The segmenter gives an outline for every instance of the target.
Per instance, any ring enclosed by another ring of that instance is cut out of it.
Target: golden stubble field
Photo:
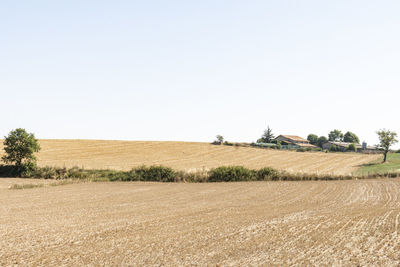
[[[387,266],[398,266],[400,262],[400,180],[396,179],[336,181],[219,183],[195,184],[175,183],[171,184],[130,182],[99,183],[88,183],[20,190],[7,190],[10,183],[21,183],[21,179],[0,179],[0,266],[16,265],[47,266],[117,265],[126,266],[180,266],[185,265],[218,266],[300,265]]]
[[[272,167],[278,169],[298,173],[343,174],[347,175],[355,171],[361,165],[376,160],[379,155],[367,155],[352,153],[302,153],[290,151],[281,151],[242,147],[217,146],[206,143],[186,142],[160,142],[138,141],[115,141],[93,140],[40,140],[42,149],[38,155],[39,166],[80,167],[99,169],[108,169],[127,170],[140,165],[166,165],[178,170],[192,171],[212,168],[224,165],[240,165],[250,168]],[[2,141],[0,147],[0,153],[2,153]]]

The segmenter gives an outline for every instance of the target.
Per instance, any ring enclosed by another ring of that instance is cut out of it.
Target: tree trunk
[[[384,154],[384,158],[383,163],[385,163],[387,158],[387,153],[385,150]]]

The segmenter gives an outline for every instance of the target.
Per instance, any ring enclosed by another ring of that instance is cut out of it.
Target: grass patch
[[[35,183],[16,184],[12,184],[9,188],[11,190],[29,189],[46,187],[49,186],[51,187],[60,186],[72,184],[81,183],[82,181],[83,180],[78,180],[67,179],[63,180],[58,180],[54,182],[46,184],[42,183],[38,183],[34,184]]]
[[[362,175],[362,176],[366,175],[383,174],[400,172],[400,153],[391,153],[387,155],[387,161],[386,163],[382,163],[383,158],[376,161],[371,163],[362,165],[360,169],[356,172],[356,175]]]
[[[209,170],[205,170],[193,172],[176,171],[169,167],[161,166],[152,166],[148,167],[144,166],[136,167],[129,171],[105,170],[88,170],[74,167],[70,169],[49,167],[37,168],[22,175],[23,178],[51,179],[57,181],[52,183],[48,183],[44,186],[54,186],[70,184],[85,181],[142,181],[165,182],[225,182],[248,181],[289,181],[334,180],[367,179],[388,177],[393,178],[400,177],[400,173],[398,170],[400,167],[400,158],[399,154],[392,154],[388,157],[389,162],[384,164],[377,163],[364,166],[367,170],[362,170],[358,173],[351,175],[317,174],[291,173],[283,171],[279,171],[268,167],[256,170],[246,168],[242,166],[224,166]],[[22,189],[38,187],[42,187],[44,185],[30,184],[14,185],[12,189]]]
[[[10,190],[15,190],[28,189],[44,187],[44,184],[34,184],[30,183],[28,184],[14,184],[9,187]]]

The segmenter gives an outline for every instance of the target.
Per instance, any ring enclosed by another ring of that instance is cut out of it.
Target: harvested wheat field
[[[207,169],[224,165],[240,165],[250,168],[272,167],[278,169],[298,173],[349,174],[355,171],[363,164],[376,160],[379,155],[367,155],[352,153],[328,153],[316,152],[298,153],[300,152],[270,150],[247,147],[217,146],[206,143],[186,142],[161,142],[119,141],[75,140],[40,140],[42,149],[38,156],[38,165],[47,166],[72,167],[76,166],[92,169],[106,169],[127,170],[140,165],[164,165],[179,170],[192,171],[202,169]]]
[[[10,190],[0,185],[0,265],[49,265],[56,266],[103,265],[180,266],[185,265],[238,266],[261,265],[331,265],[398,266],[400,262],[400,179],[338,181],[217,183],[195,184],[176,183],[172,184],[154,183],[88,183],[20,190]],[[0,179],[0,183],[10,184],[11,179]]]

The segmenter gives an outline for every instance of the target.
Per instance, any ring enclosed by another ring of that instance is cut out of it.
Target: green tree
[[[359,144],[360,143],[359,139],[357,135],[349,131],[345,133],[343,140],[344,142],[353,143]]]
[[[25,129],[19,128],[10,132],[8,136],[5,136],[4,145],[5,154],[1,159],[6,163],[15,165],[19,170],[25,166],[34,166],[36,163],[36,158],[34,155],[35,152],[39,152],[40,148],[38,141],[32,133],[27,133]]]
[[[216,137],[217,141],[215,141],[221,144],[224,142],[224,137],[221,135],[217,135]]]
[[[260,139],[257,141],[260,141],[264,143],[271,143],[274,138],[274,133],[273,135],[272,130],[268,125],[267,128],[264,132]]]
[[[321,149],[325,143],[329,141],[328,140],[325,136],[320,136],[318,139],[317,144]]]
[[[307,140],[311,143],[309,144],[317,145],[318,141],[318,136],[314,134],[309,134],[307,138]]]
[[[383,149],[384,153],[384,158],[383,162],[386,162],[387,157],[387,153],[389,152],[391,146],[397,143],[398,142],[397,137],[397,133],[389,130],[383,129],[382,129],[378,131],[377,132],[379,139],[380,144],[379,145],[380,148]]]
[[[331,141],[343,141],[343,137],[344,137],[342,132],[340,130],[334,129],[336,130],[331,131],[328,136],[330,142]]]
[[[347,150],[349,151],[353,151],[356,152],[357,150],[357,148],[355,144],[353,143],[349,145]]]

